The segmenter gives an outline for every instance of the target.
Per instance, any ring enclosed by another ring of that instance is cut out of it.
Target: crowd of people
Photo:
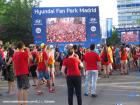
[[[124,45],[126,44],[112,46],[108,44],[109,45],[103,45],[97,46],[94,44],[90,44],[89,48],[85,48],[79,45],[71,45],[71,44],[66,46],[67,49],[60,53],[59,46],[55,47],[51,45],[46,45],[42,43],[41,45],[37,46],[35,45],[31,47],[25,47],[24,42],[17,42],[16,46],[10,45],[9,48],[4,48],[0,44],[0,69],[2,73],[2,76],[4,76],[4,80],[8,81],[8,95],[14,95],[15,91],[15,76],[18,90],[17,94],[18,98],[18,105],[27,105],[27,97],[28,93],[27,91],[30,87],[30,83],[29,76],[33,77],[33,82],[32,86],[35,86],[35,91],[36,95],[42,95],[43,93],[42,84],[45,84],[48,89],[49,93],[55,93],[56,89],[55,84],[55,76],[62,76],[66,78],[67,85],[68,91],[68,105],[73,105],[73,94],[75,93],[77,97],[77,101],[78,105],[82,105],[82,77],[84,77],[84,95],[87,96],[91,95],[93,97],[97,97],[96,88],[97,80],[99,76],[103,78],[108,78],[112,75],[114,71],[118,71],[122,76],[129,75],[129,71],[140,71],[140,46],[136,45]],[[89,93],[89,87],[87,86],[91,86],[91,93]],[[20,102],[24,102],[23,104]],[[91,85],[88,84],[91,83]]]

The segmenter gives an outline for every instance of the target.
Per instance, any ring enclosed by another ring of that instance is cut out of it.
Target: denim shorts
[[[44,71],[39,71],[38,74],[38,79],[41,80],[44,78],[48,80],[50,80],[50,76],[48,72]]]
[[[54,68],[54,64],[48,64],[49,69],[50,68]]]

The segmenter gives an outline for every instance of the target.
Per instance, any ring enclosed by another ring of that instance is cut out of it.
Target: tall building
[[[140,0],[117,0],[118,15],[118,23],[119,27],[131,27],[140,26]]]

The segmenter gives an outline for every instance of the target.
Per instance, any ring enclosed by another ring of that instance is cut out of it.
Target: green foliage
[[[31,15],[32,7],[38,6],[39,5],[39,1],[35,0],[9,0],[7,3],[7,0],[0,0],[0,39],[6,41],[15,42],[21,40],[25,42],[26,44],[31,43],[33,42],[33,38],[31,28],[31,24],[32,20],[31,19]]]
[[[140,26],[140,19],[138,19],[137,22]]]
[[[107,39],[107,44],[116,45],[116,44],[120,44],[120,40],[118,36],[118,32],[114,29],[113,28],[112,37],[108,38]]]

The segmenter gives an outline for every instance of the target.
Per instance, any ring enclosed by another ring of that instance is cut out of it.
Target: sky
[[[99,6],[99,10],[100,14],[99,13],[100,18],[100,22],[104,22],[106,18],[113,18],[113,25],[117,25],[118,24],[117,9],[117,0],[41,0],[40,7],[60,7],[75,6]]]

